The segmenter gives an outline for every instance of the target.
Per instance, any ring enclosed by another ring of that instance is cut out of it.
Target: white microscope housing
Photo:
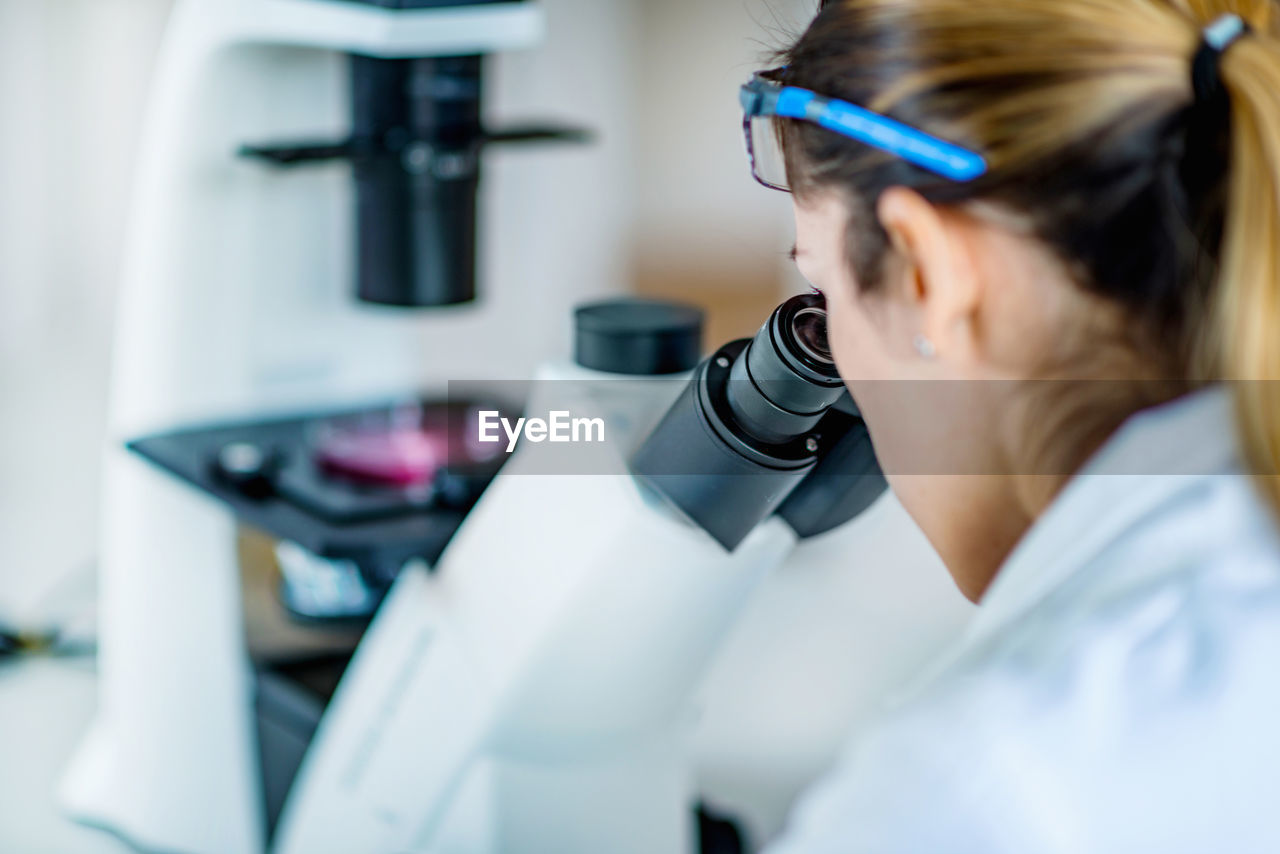
[[[534,383],[527,413],[564,413],[603,424],[604,445],[580,444],[568,455],[552,444],[522,444],[472,510],[432,573],[419,569],[402,573],[344,677],[303,764],[279,832],[279,850],[291,854],[361,850],[394,852],[694,854],[697,848],[692,751],[696,688],[756,587],[791,554],[800,537],[831,530],[864,510],[885,488],[864,426],[848,404],[825,342],[825,312],[820,297],[803,295],[785,302],[751,342],[737,341],[719,349],[687,378],[636,380],[614,374],[546,367]],[[579,308],[583,312],[658,312],[664,306],[617,304]]]
[[[225,507],[127,452],[124,442],[148,433],[221,419],[336,406],[420,388],[433,353],[423,320],[353,303],[353,281],[361,265],[350,169],[335,164],[298,176],[236,155],[245,143],[325,132],[340,135],[352,122],[351,57],[386,60],[468,56],[533,46],[543,37],[543,11],[537,2],[358,2],[354,0],[178,0],[162,45],[142,141],[117,318],[104,481],[100,578],[100,695],[97,719],[63,783],[62,800],[71,814],[151,850],[229,854],[262,851],[265,833],[253,731],[251,684],[241,616],[235,518]],[[423,161],[421,149],[405,155]]]

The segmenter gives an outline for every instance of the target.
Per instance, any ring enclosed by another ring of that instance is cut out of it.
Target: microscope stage
[[[471,507],[507,457],[465,441],[475,433],[464,428],[480,407],[469,402],[424,401],[413,405],[388,405],[358,410],[190,428],[141,438],[127,443],[132,451],[230,507],[239,521],[326,559],[355,561],[366,574],[393,576],[406,561],[418,558],[434,563]],[[510,407],[485,403],[484,407],[510,413]]]

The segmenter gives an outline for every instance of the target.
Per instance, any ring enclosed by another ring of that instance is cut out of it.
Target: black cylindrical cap
[[[698,308],[682,303],[631,298],[621,298],[582,305],[575,310],[575,332],[574,359],[581,366],[597,371],[634,375],[658,375],[692,370],[700,361],[703,314]]]

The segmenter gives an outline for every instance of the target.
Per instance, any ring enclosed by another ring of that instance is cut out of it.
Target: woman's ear
[[[877,201],[877,215],[888,236],[896,257],[886,284],[888,295],[904,302],[918,328],[911,333],[917,337],[917,347],[947,360],[972,361],[980,352],[981,281],[973,261],[971,236],[965,217],[936,207],[914,191],[903,187],[891,187],[883,192]]]

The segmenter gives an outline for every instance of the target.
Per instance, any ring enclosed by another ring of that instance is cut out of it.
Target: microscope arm
[[[790,554],[797,537],[779,518],[762,523],[731,553],[702,530],[675,515],[628,474],[550,475],[521,471],[519,452],[474,508],[433,574],[406,571],[397,581],[340,686],[297,779],[279,831],[279,854],[356,850],[430,852],[438,851],[681,854],[690,851],[693,791],[687,741],[693,720],[692,696],[702,675],[759,581]]]

